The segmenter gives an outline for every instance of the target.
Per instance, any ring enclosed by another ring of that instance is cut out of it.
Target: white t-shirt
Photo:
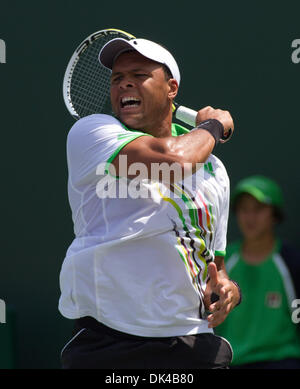
[[[128,130],[116,119],[107,115],[96,114],[78,120],[69,132],[67,143],[67,153],[69,174],[68,191],[74,226],[75,237],[66,254],[60,274],[61,296],[59,302],[59,309],[62,315],[70,319],[91,316],[109,327],[126,333],[148,337],[159,337],[176,336],[214,331],[208,327],[203,300],[207,277],[207,264],[217,255],[225,255],[227,226],[229,207],[229,179],[222,162],[213,155],[188,179],[174,183],[171,187],[162,183],[144,180],[129,190],[132,182],[124,178],[116,179],[107,173],[107,165],[127,143],[141,136],[151,136],[142,132]],[[174,136],[189,132],[182,127],[173,123],[171,132]]]

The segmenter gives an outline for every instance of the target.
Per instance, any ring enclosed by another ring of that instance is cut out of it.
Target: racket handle
[[[174,113],[176,118],[181,121],[193,127],[194,129],[196,126],[196,121],[197,111],[191,109],[187,107],[173,103],[174,107]],[[221,144],[226,142],[231,138],[232,134],[232,129],[230,129],[225,137],[224,134],[220,140]]]
[[[196,127],[196,119],[197,113],[196,111],[181,105],[176,107],[175,116],[177,119],[193,127],[193,128]]]

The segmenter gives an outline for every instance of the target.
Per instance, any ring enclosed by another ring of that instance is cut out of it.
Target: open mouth
[[[135,97],[130,96],[128,97],[123,97],[121,100],[121,108],[130,107],[138,107],[141,103],[140,99],[139,99]]]

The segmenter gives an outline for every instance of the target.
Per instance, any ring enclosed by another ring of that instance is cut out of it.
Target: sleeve
[[[225,168],[223,164],[219,161],[220,164],[216,172],[216,178],[220,186],[219,211],[219,218],[217,222],[216,230],[215,243],[215,256],[226,256],[227,235],[228,221],[229,215],[230,193],[230,184],[228,175]]]
[[[113,161],[113,160],[124,146],[135,139],[141,136],[151,136],[140,131],[130,131],[124,128],[120,122],[112,116],[101,114],[94,114],[81,119],[72,127],[68,135],[67,142],[67,154],[69,177],[73,185],[86,184],[97,178],[96,173],[97,169],[102,166],[104,170],[108,163]]]

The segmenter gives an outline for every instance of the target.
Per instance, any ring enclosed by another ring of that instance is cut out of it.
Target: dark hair
[[[171,72],[168,67],[164,64],[162,64],[165,75],[167,81],[172,78],[174,78],[172,74],[171,73]]]
[[[283,211],[279,208],[275,206],[273,206],[273,215],[277,223],[280,223],[284,221],[285,217]]]

